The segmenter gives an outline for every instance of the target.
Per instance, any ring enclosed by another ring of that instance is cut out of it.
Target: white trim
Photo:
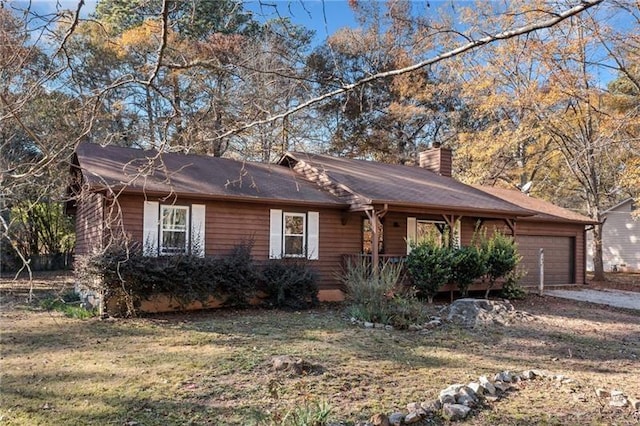
[[[150,256],[154,257],[158,255],[159,223],[159,202],[151,201],[144,201],[143,210],[143,254],[146,256]]]
[[[295,258],[306,257],[305,248],[306,250],[307,236],[307,215],[304,213],[284,212],[282,216],[282,256],[284,257]],[[299,238],[302,237],[302,254],[290,254],[286,253],[286,237],[295,237]],[[303,219],[302,228],[302,234],[287,234],[286,223],[287,217],[299,217]]]
[[[159,254],[163,255],[186,254],[190,245],[189,231],[190,227],[189,206],[167,205],[161,205],[160,208],[159,220],[160,224],[159,228]],[[185,236],[185,244],[182,252],[172,251],[165,251],[166,249],[163,244],[163,232],[184,232]],[[180,227],[164,227],[163,218],[163,212],[167,210],[172,210],[176,211],[181,210],[185,212],[185,222],[184,228]]]
[[[416,217],[407,217],[407,227],[406,238],[407,256],[411,251],[411,245],[416,243],[417,221]]]
[[[308,218],[307,231],[307,258],[311,260],[319,260],[319,212],[311,211],[307,213]]]
[[[206,230],[205,226],[206,222],[206,206],[203,204],[193,204],[191,207],[191,243],[192,241],[191,250],[193,255],[200,257],[205,257],[205,248]]]
[[[278,259],[282,258],[282,253],[283,249],[282,245],[283,237],[283,214],[282,210],[278,209],[270,209],[270,230],[269,259]]]

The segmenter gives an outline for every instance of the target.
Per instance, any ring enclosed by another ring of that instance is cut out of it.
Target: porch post
[[[375,208],[367,209],[366,208],[365,212],[369,220],[371,225],[372,235],[372,245],[371,249],[372,253],[372,269],[373,273],[377,275],[379,270],[379,236],[381,225],[380,219],[386,214],[388,210],[388,206],[385,204],[384,208],[380,211],[376,211]]]
[[[451,215],[447,215],[443,214],[442,216],[447,224],[449,228],[448,243],[449,247],[452,247],[455,240],[455,227],[456,221],[462,217],[462,216]]]
[[[372,210],[364,210],[369,220],[371,228],[372,236],[371,246],[372,262],[372,270],[376,275],[378,270],[379,264],[379,250],[378,237],[379,233],[378,218],[377,213],[376,215],[375,210],[371,209]]]

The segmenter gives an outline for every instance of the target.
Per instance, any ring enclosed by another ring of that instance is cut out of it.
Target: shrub
[[[520,270],[515,270],[507,274],[505,282],[501,291],[501,297],[511,300],[516,300],[525,298],[527,293],[525,289],[520,285],[520,281],[527,273]]]
[[[406,329],[413,324],[422,324],[426,322],[430,319],[430,314],[423,301],[419,300],[412,295],[396,295],[390,302],[390,324],[399,329]]]
[[[437,294],[441,287],[451,281],[452,277],[452,248],[441,246],[435,241],[427,240],[413,246],[406,262],[408,271],[419,295],[427,298],[429,303],[433,303],[433,297]]]
[[[202,258],[190,255],[151,257],[143,256],[142,251],[139,247],[128,248],[124,245],[115,245],[102,253],[80,257],[76,264],[76,271],[81,281],[88,287],[103,295],[105,305],[109,305],[119,312],[111,312],[130,316],[135,314],[141,300],[160,294],[170,295],[183,306],[195,301],[205,303],[212,297],[219,299],[227,306],[243,306],[255,295],[259,272],[251,257],[252,242],[242,242],[233,248],[229,256],[223,257],[208,257]]]
[[[464,246],[457,249],[453,250],[451,257],[451,263],[452,281],[456,283],[461,293],[462,297],[467,297],[469,286],[476,280],[482,277],[487,271],[487,265],[484,256],[480,249],[474,246]]]
[[[486,262],[487,271],[486,275],[489,281],[485,296],[487,298],[497,279],[504,277],[516,268],[521,258],[518,254],[517,247],[513,238],[506,236],[499,232],[495,232],[490,239],[482,238],[481,245],[481,249],[485,258]]]
[[[369,261],[364,257],[356,260],[348,259],[341,277],[346,289],[347,297],[351,304],[350,309],[351,315],[363,321],[384,323],[388,323],[392,315],[390,306],[390,302],[401,278],[403,269],[403,263],[386,261],[382,263],[378,271],[373,270]]]
[[[267,295],[265,301],[269,306],[277,308],[304,309],[315,306],[319,303],[318,298],[317,274],[304,262],[284,260],[269,260],[263,268],[261,280],[263,289]]]

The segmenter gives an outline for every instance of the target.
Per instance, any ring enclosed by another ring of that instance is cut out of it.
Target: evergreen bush
[[[261,280],[262,284],[261,288],[266,294],[265,302],[268,306],[276,308],[301,309],[306,309],[310,307],[317,306],[319,302],[318,295],[317,275],[309,266],[306,262],[283,259],[270,260],[263,266]]]
[[[418,291],[418,295],[427,298],[429,303],[433,303],[433,298],[443,286],[451,281],[453,277],[452,272],[452,260],[454,250],[449,247],[442,246],[436,241],[430,240],[426,240],[418,244],[413,245],[406,262],[408,271],[414,285]]]
[[[474,281],[481,278],[487,271],[487,264],[481,250],[475,246],[463,246],[452,251],[451,256],[451,274],[452,282],[456,283],[461,293],[462,297],[466,297],[470,286]]]
[[[491,289],[494,287],[495,283],[499,278],[506,277],[510,272],[514,271],[521,258],[518,253],[515,241],[510,237],[496,231],[491,238],[482,237],[480,247],[486,262],[488,285],[487,289],[485,293],[485,298],[487,298]]]

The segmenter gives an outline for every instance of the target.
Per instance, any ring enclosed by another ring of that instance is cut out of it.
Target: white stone
[[[411,424],[419,422],[421,419],[422,418],[420,414],[416,412],[412,412],[405,416],[404,421],[405,424]]]
[[[466,406],[469,407],[475,407],[477,404],[477,399],[475,399],[469,395],[465,394],[459,394],[456,398],[456,400],[457,404],[461,404]]]
[[[476,394],[481,395],[483,394],[485,389],[477,382],[470,382],[467,386],[475,392]]]
[[[364,322],[364,324],[363,324],[365,328],[374,328],[374,324],[370,322]]]
[[[496,389],[500,390],[501,392],[505,392],[512,388],[512,386],[511,384],[499,381],[497,381],[492,385],[494,385]]]
[[[507,382],[511,382],[512,380],[512,374],[508,371],[503,371],[495,375],[494,380],[495,381]]]
[[[467,417],[471,410],[471,408],[461,404],[444,404],[443,407],[443,417],[448,420],[454,421],[461,420]]]
[[[479,382],[481,386],[485,389],[486,393],[493,395],[496,393],[496,389],[494,385],[488,380],[486,376],[480,376],[479,378]]]

